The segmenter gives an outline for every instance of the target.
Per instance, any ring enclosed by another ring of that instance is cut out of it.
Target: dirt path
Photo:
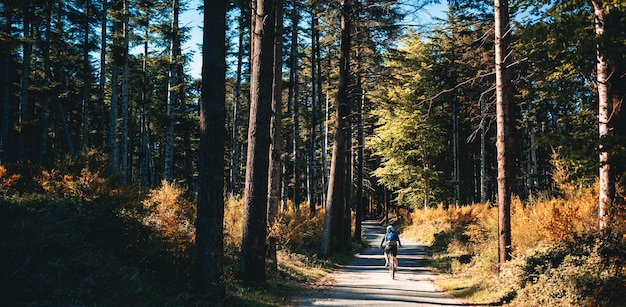
[[[288,306],[427,306],[466,306],[464,302],[446,293],[434,285],[433,280],[437,277],[420,264],[424,256],[424,246],[417,243],[402,239],[403,248],[399,248],[399,269],[396,273],[395,281],[391,279],[389,272],[384,266],[384,258],[379,245],[385,230],[374,222],[364,222],[363,227],[366,238],[371,246],[348,265],[326,277],[326,285],[319,285],[323,289],[311,290],[301,296],[293,297]]]

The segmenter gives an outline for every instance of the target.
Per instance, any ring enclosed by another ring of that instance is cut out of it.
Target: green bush
[[[626,292],[625,278],[623,269],[626,256],[626,248],[618,236],[602,236],[588,234],[551,246],[545,246],[533,251],[524,257],[521,267],[523,274],[521,280],[521,288],[518,294],[516,302],[523,305],[564,306],[615,306],[623,304],[622,294]]]

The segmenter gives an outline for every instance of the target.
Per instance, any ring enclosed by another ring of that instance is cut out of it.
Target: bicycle
[[[387,253],[386,255],[387,259],[389,265],[388,266],[392,280],[396,279],[395,278],[396,267],[395,266],[395,262],[391,253]]]

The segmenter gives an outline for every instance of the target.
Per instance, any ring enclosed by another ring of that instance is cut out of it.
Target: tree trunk
[[[498,175],[497,179],[498,185],[499,231],[499,265],[511,259],[511,226],[510,213],[511,197],[515,192],[516,183],[515,166],[514,130],[513,97],[510,68],[508,68],[510,61],[510,34],[508,4],[508,0],[495,0],[494,4],[495,14],[495,58],[496,80],[496,112],[497,134],[496,144],[497,150]]]
[[[452,136],[453,158],[453,171],[454,193],[454,204],[457,208],[459,206],[460,192],[460,180],[459,176],[460,172],[459,167],[459,138],[458,115],[458,101],[456,98],[456,89],[453,93],[452,102]],[[454,81],[456,85],[457,80],[454,77]]]
[[[223,231],[224,209],[224,149],[226,133],[225,125],[226,111],[225,105],[226,95],[225,89],[226,67],[226,18],[227,2],[222,0],[204,0],[204,6],[211,9],[204,10],[203,48],[202,52],[203,60],[200,111],[199,148],[198,167],[199,181],[196,228],[196,240],[197,252],[195,276],[196,286],[200,294],[206,296],[223,295],[223,289],[221,285],[221,279],[223,272]]]
[[[49,3],[45,9],[45,38],[43,41],[42,51],[43,55],[44,77],[43,85],[47,92],[46,98],[43,99],[41,103],[40,112],[41,129],[40,133],[39,156],[39,166],[45,165],[45,160],[47,153],[47,148],[48,140],[47,142],[48,130],[48,111],[49,101],[53,96],[51,92],[52,76],[52,72],[50,60],[51,33],[52,3]]]
[[[610,99],[610,74],[609,65],[602,45],[598,42],[596,65],[598,101],[599,110],[598,115],[600,145],[599,146],[599,182],[600,186],[599,193],[599,209],[598,213],[599,221],[599,229],[604,233],[608,228],[609,219],[608,212],[613,201],[615,190],[615,185],[614,180],[611,174],[612,171],[611,158],[606,139],[611,136],[610,118],[612,113],[612,105]],[[600,0],[592,0],[593,7],[595,32],[596,37],[602,39],[605,30],[604,9]]]
[[[364,126],[363,115],[366,98],[364,89],[362,89],[362,94],[361,101],[358,105],[357,111],[358,115],[357,129],[358,143],[357,170],[357,177],[356,181],[357,187],[356,199],[355,218],[356,219],[355,224],[354,240],[358,242],[362,241],[362,222],[364,210],[363,200],[364,201],[363,191],[364,169],[364,149],[365,145]]]
[[[291,60],[290,83],[290,91],[291,95],[290,99],[293,123],[292,124],[292,158],[293,192],[292,197],[294,209],[298,210],[300,205],[300,164],[299,149],[300,145],[299,126],[299,66],[298,39],[298,33],[299,15],[298,0],[293,0],[293,8],[291,21],[292,25],[291,42]]]
[[[112,50],[111,77],[111,91],[109,117],[108,138],[107,144],[109,155],[109,160],[113,173],[117,175],[118,165],[118,144],[117,139],[118,99],[119,61],[121,57],[119,53],[119,40],[121,24],[119,21],[114,21],[113,32],[113,36],[114,36],[111,48]],[[119,10],[119,8],[116,3],[113,9],[114,11]]]
[[[321,60],[318,23],[318,11],[315,7],[312,11],[312,20],[311,24],[312,32],[312,62],[312,87],[314,88],[312,100],[314,101],[314,112],[313,116],[315,120],[314,130],[318,131],[321,138],[321,143],[320,147],[321,152],[320,157],[321,161],[320,166],[316,166],[312,186],[312,193],[315,193],[314,202],[324,205],[325,201],[326,165],[326,147],[325,138],[326,134],[325,129],[326,119],[324,115],[325,111],[322,105],[323,99],[321,69]],[[316,153],[312,152],[313,160],[317,162]],[[317,182],[321,182],[321,186],[317,186]],[[321,180],[317,179],[321,176]],[[319,175],[316,174],[319,170]]]
[[[168,84],[167,109],[167,123],[165,139],[165,145],[164,178],[167,182],[171,182],[173,179],[174,155],[174,128],[175,116],[174,112],[180,93],[178,89],[179,81],[180,76],[177,75],[177,69],[179,42],[178,24],[179,6],[178,0],[172,0],[171,4],[172,18],[171,22],[170,43],[169,73]]]
[[[350,106],[348,92],[349,87],[350,71],[351,25],[350,26],[351,8],[351,0],[340,0],[341,22],[340,66],[338,90],[336,100],[336,114],[335,139],[333,145],[331,165],[327,198],[321,250],[322,256],[327,257],[331,255],[335,249],[343,248],[342,244],[344,243],[342,221],[345,208],[345,178],[346,174],[345,161],[348,137],[348,118],[350,114]]]
[[[485,112],[484,93],[480,97],[480,106],[481,120],[480,124],[481,136],[480,159],[480,195],[481,203],[485,203],[487,201],[486,176],[486,126],[485,122],[486,118]]]
[[[230,176],[229,193],[234,194],[238,194],[237,185],[239,170],[240,147],[239,142],[239,111],[241,103],[241,91],[243,67],[244,47],[244,24],[245,7],[242,3],[240,7],[239,26],[239,31],[238,40],[239,44],[238,48],[236,80],[235,87],[235,102],[233,108],[233,126],[232,134]]]
[[[123,52],[122,64],[121,107],[120,152],[120,167],[119,167],[122,183],[126,184],[129,177],[129,165],[128,161],[129,151],[129,122],[128,118],[129,106],[129,59],[130,61],[129,52],[129,15],[128,0],[123,0]]]
[[[316,209],[315,185],[317,174],[316,175],[317,165],[316,152],[317,126],[319,110],[318,107],[317,94],[319,90],[317,87],[317,69],[316,65],[317,59],[317,43],[315,37],[316,16],[315,9],[311,7],[311,36],[312,34],[311,45],[311,117],[309,149],[307,180],[307,200],[309,204],[309,211],[312,217],[315,213]]]
[[[430,196],[431,192],[430,179],[430,175],[428,169],[429,169],[428,162],[427,162],[425,157],[423,157],[425,172],[424,171],[425,176],[424,177],[425,181],[424,206],[424,212],[426,212],[430,206]]]
[[[347,94],[348,108],[349,110],[345,126],[346,126],[346,147],[343,156],[345,160],[344,168],[345,172],[343,185],[345,190],[343,194],[345,198],[344,204],[344,209],[342,221],[341,237],[343,241],[340,245],[339,249],[351,246],[352,239],[351,224],[352,223],[351,216],[352,210],[354,209],[353,196],[353,189],[354,175],[353,160],[354,154],[352,120],[350,120],[351,116],[352,104],[350,98],[350,94]]]
[[[272,101],[274,31],[276,15],[272,11],[274,0],[256,0],[256,9],[253,14],[255,28],[252,32],[252,44],[250,98],[251,98],[248,137],[248,144],[244,198],[245,208],[240,260],[238,277],[247,282],[265,282],[265,257],[266,239],[269,161],[270,129],[270,124]]]
[[[0,42],[0,53],[2,56],[3,66],[1,87],[5,89],[2,94],[0,111],[1,117],[0,121],[1,125],[0,130],[0,164],[4,164],[8,163],[8,147],[9,125],[9,99],[10,73],[11,54],[6,42]],[[13,14],[12,10],[6,8],[3,14],[6,22],[2,30],[4,35],[10,36],[11,32],[12,18]]]
[[[269,169],[268,202],[268,211],[267,216],[268,224],[268,228],[272,229],[278,216],[278,210],[281,200],[281,177],[282,165],[281,161],[282,110],[282,40],[283,18],[283,0],[275,0],[275,12],[276,16],[273,55],[274,53],[272,96],[272,110],[270,128],[271,135]],[[278,271],[276,249],[276,242],[277,238],[269,236],[268,256],[272,263],[272,267],[274,271]]]
[[[98,101],[96,108],[96,132],[94,138],[94,144],[97,146],[104,146],[104,126],[105,88],[106,78],[105,74],[107,47],[107,9],[108,11],[107,0],[102,0],[102,5],[101,9],[102,11],[101,22],[100,53],[99,78]]]
[[[149,33],[150,29],[150,22],[151,14],[150,7],[146,6],[145,8],[145,13],[143,43],[142,74],[141,104],[140,117],[140,130],[139,169],[139,188],[147,187],[150,183],[149,170],[149,156],[148,133],[149,126],[148,117],[148,71],[147,67],[149,52],[149,44],[148,44],[150,37]]]
[[[31,6],[29,0],[25,0],[23,3],[23,38],[21,74],[20,91],[19,118],[19,125],[20,132],[18,142],[18,163],[21,164],[25,163],[25,157],[26,151],[25,147],[27,126],[29,117],[28,118],[29,101],[28,97],[29,93],[28,89],[29,85],[31,55],[32,49],[30,28],[31,28],[30,20],[31,16]]]
[[[67,152],[71,158],[75,158],[75,152],[73,143],[69,127],[61,100],[59,97],[59,93],[56,87],[52,89],[52,96],[55,102],[56,108],[57,113],[58,111],[58,117],[61,121]],[[63,15],[62,7],[59,5],[57,8],[56,18],[57,17],[55,33],[63,33],[63,23],[62,19]],[[62,84],[60,77],[60,73],[54,74],[55,84]],[[59,62],[56,62],[55,72],[59,72],[63,71]]]
[[[88,143],[89,123],[89,113],[90,99],[91,79],[90,50],[90,14],[92,13],[91,4],[91,0],[86,0],[84,6],[83,19],[83,48],[82,52],[83,60],[82,71],[83,76],[82,97],[81,124],[80,143],[80,148],[86,148]]]

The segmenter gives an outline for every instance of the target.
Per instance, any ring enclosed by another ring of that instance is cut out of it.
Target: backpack
[[[389,232],[391,233],[387,233],[385,237],[385,240],[389,246],[396,246],[399,240],[397,233],[393,232]]]

